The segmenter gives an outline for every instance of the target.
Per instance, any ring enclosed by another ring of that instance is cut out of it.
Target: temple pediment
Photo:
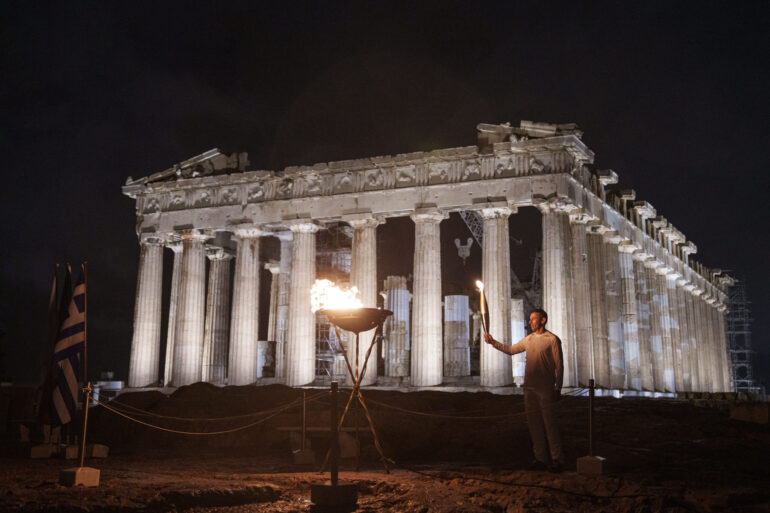
[[[150,183],[175,181],[179,179],[185,179],[219,175],[245,171],[249,164],[248,154],[244,152],[227,154],[222,153],[218,148],[215,148],[176,164],[164,171],[158,172],[143,178],[135,179],[128,177],[125,185],[144,185]]]

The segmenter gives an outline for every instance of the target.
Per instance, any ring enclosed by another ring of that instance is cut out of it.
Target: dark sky
[[[214,147],[249,153],[253,169],[278,169],[291,165],[475,144],[475,124],[527,120],[578,123],[585,133],[584,140],[597,155],[595,168],[616,170],[624,188],[632,188],[699,246],[696,258],[709,266],[730,269],[746,279],[755,319],[753,340],[761,373],[770,374],[770,282],[768,278],[769,106],[768,68],[770,9],[768,2],[422,2],[342,3],[326,2],[3,2],[0,8],[0,142],[3,160],[0,211],[4,232],[0,249],[0,323],[6,332],[6,374],[22,380],[34,375],[54,261],[89,259],[89,339],[92,370],[112,369],[126,375],[138,255],[133,201],[119,194],[127,176],[145,176]]]

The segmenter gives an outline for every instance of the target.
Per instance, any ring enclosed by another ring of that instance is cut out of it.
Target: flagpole
[[[87,321],[88,317],[87,304],[87,261],[83,261],[81,265],[83,275],[84,287],[84,327],[83,350],[83,360],[82,364],[83,372],[83,381],[84,385],[83,392],[85,393],[84,406],[83,429],[81,438],[80,455],[80,467],[84,466],[86,443],[86,438],[88,415],[88,410],[90,399],[91,388],[87,373]]]

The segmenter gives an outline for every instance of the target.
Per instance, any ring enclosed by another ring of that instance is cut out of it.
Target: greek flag
[[[51,425],[60,425],[69,423],[74,415],[78,399],[81,362],[84,354],[85,332],[85,288],[83,268],[76,283],[66,316],[61,325],[55,346],[52,364],[52,378]]]

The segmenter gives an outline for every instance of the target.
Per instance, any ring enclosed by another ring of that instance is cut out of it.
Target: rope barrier
[[[150,428],[172,433],[186,435],[204,436],[209,435],[218,435],[231,433],[247,429],[265,422],[281,413],[301,404],[302,400],[299,398],[283,406],[273,409],[271,414],[264,418],[243,426],[231,429],[209,432],[201,432],[183,431],[164,427],[149,423],[132,417],[117,409],[113,408],[107,403],[100,401],[96,402],[107,410],[131,421]],[[306,400],[313,401],[322,395],[324,395],[329,392],[322,392]]]
[[[232,416],[205,418],[180,417],[163,415],[153,412],[148,411],[120,402],[114,399],[110,401],[110,405],[117,404],[122,408],[132,410],[134,415],[145,416],[167,419],[185,421],[215,421],[232,420],[242,418],[248,418],[271,413],[274,409],[267,410]],[[312,397],[315,398],[322,395],[328,394],[328,392],[324,391]]]

